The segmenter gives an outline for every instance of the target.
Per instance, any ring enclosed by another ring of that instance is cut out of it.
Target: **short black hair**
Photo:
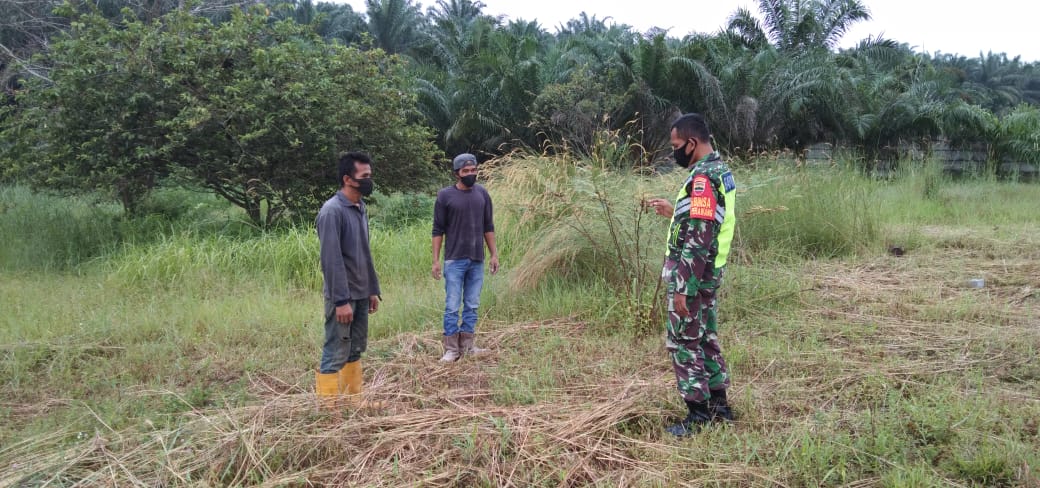
[[[338,180],[340,185],[342,185],[344,176],[348,176],[353,178],[357,170],[356,163],[371,165],[372,163],[371,157],[366,152],[345,152],[340,155],[338,162]]]
[[[688,113],[681,116],[672,124],[671,128],[675,130],[680,137],[685,140],[691,137],[701,142],[710,142],[711,134],[706,121],[702,115],[698,113]]]

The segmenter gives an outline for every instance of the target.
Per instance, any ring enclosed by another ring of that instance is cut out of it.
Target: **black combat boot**
[[[720,420],[728,422],[732,422],[734,419],[732,411],[728,404],[727,397],[727,392],[726,388],[721,390],[711,390],[711,396],[708,401],[708,406],[712,415],[712,419],[717,421]]]
[[[707,402],[694,402],[686,401],[689,412],[686,418],[674,425],[667,427],[666,431],[671,434],[678,437],[686,437],[695,434],[712,420],[712,415]]]

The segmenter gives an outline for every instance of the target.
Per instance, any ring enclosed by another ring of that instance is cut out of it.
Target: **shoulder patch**
[[[694,177],[691,185],[690,200],[690,217],[695,219],[710,220],[714,219],[717,205],[716,198],[709,179],[707,175],[700,174]]]
[[[722,175],[721,178],[725,193],[729,193],[735,189],[735,181],[731,172],[728,171]]]

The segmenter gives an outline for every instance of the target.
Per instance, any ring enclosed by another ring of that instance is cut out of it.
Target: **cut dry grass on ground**
[[[964,249],[963,240],[973,234],[946,230],[942,234],[953,237],[938,240],[936,248],[904,257],[887,256],[868,259],[857,266],[820,262],[813,274],[818,304],[807,307],[807,313],[822,320],[846,325],[826,337],[826,342],[847,356],[850,369],[861,369],[869,363],[889,364],[885,374],[894,381],[909,383],[945,374],[981,374],[981,393],[1015,401],[1040,402],[1040,366],[1035,363],[1040,346],[1040,245],[1031,236],[1003,239],[988,237],[982,245]],[[984,278],[985,286],[980,289],[969,287],[969,279]]]
[[[440,348],[436,334],[404,333],[372,344],[367,362],[368,394],[391,405],[386,411],[346,411],[341,415],[318,414],[309,391],[311,374],[288,371],[252,375],[249,388],[258,400],[251,405],[189,411],[174,428],[142,427],[125,431],[64,432],[23,440],[0,450],[0,486],[34,485],[141,486],[223,485],[325,486],[1035,486],[1040,404],[1038,297],[1021,290],[1037,288],[1036,251],[1025,251],[1013,239],[993,242],[981,256],[971,249],[952,250],[943,241],[901,257],[872,257],[850,262],[824,261],[809,264],[802,315],[751,325],[727,323],[723,333],[736,379],[731,395],[740,419],[684,442],[665,437],[660,427],[679,413],[667,360],[657,337],[634,340],[607,335],[572,319],[519,324],[489,323],[480,339],[495,353],[446,366],[435,362]],[[986,270],[987,287],[978,291],[962,284],[978,270]],[[525,390],[525,396],[503,395],[510,390]]]
[[[541,392],[548,399],[533,404],[501,405],[493,401],[497,353],[447,366],[438,364],[431,352],[439,346],[428,337],[405,334],[376,345],[375,349],[392,350],[395,357],[389,361],[373,361],[367,390],[370,398],[387,402],[388,410],[344,410],[342,414],[318,413],[305,379],[292,382],[266,375],[252,377],[252,388],[261,400],[254,406],[189,412],[178,429],[119,432],[101,430],[68,446],[74,433],[64,432],[25,441],[0,450],[0,461],[11,468],[0,474],[0,485],[77,483],[109,486],[203,484],[276,486],[302,484],[374,486],[497,486],[681,484],[678,470],[753,483],[773,483],[764,470],[737,464],[694,461],[678,465],[670,460],[675,444],[654,433],[666,412],[660,405],[669,380],[658,367],[647,366],[631,377],[598,378],[590,374],[583,381]],[[484,335],[486,346],[498,351],[523,349],[531,332],[553,331],[577,344],[586,331],[580,322],[556,321],[543,323],[503,325]]]

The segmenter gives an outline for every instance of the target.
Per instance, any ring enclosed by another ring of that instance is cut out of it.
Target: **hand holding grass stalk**
[[[646,201],[645,205],[653,209],[656,214],[661,216],[668,217],[672,216],[674,209],[671,203],[664,199],[659,198],[656,198]]]

